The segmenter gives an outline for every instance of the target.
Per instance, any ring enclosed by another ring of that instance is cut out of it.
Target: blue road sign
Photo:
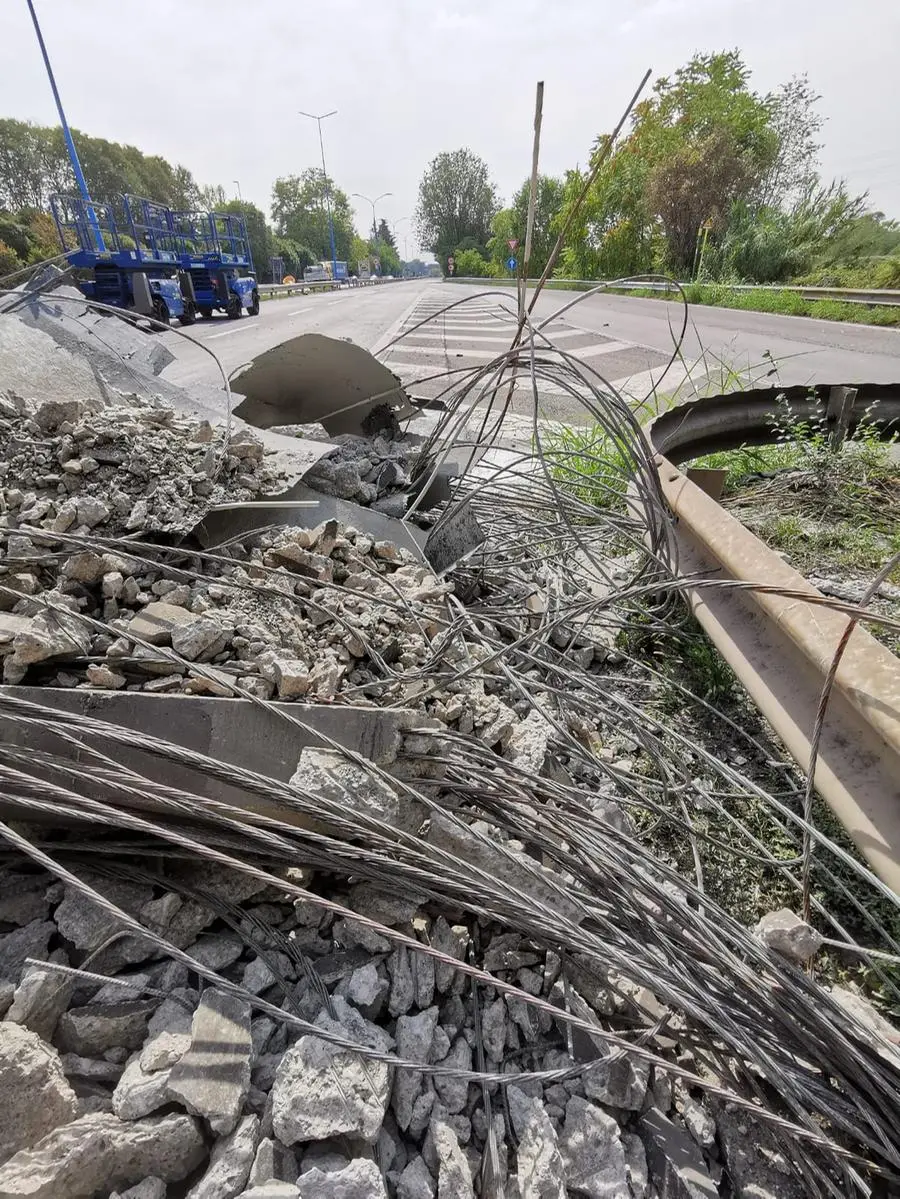
[[[510,256],[506,262],[507,269],[511,271],[515,270],[517,266],[517,260],[514,256]]]

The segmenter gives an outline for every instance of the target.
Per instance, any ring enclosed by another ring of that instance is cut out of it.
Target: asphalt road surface
[[[900,382],[900,330],[706,307],[692,308],[679,360],[668,366],[683,309],[662,301],[616,296],[593,296],[581,300],[562,317],[545,327],[553,343],[635,398],[642,398],[665,369],[660,392],[729,391],[734,385],[733,373],[762,384]],[[228,373],[270,347],[304,331],[349,338],[368,349],[378,349],[402,331],[409,334],[389,349],[385,360],[415,394],[434,397],[447,385],[435,375],[485,364],[507,349],[514,324],[512,291],[427,280],[265,301],[259,316],[230,321],[224,317],[196,323],[188,332],[219,357]],[[164,375],[179,384],[217,383],[218,371],[210,356],[173,333],[163,335],[177,358]],[[541,295],[534,318],[541,321],[584,293],[554,291]],[[571,402],[550,387],[541,395],[548,405],[544,415],[560,418],[573,415]],[[413,327],[431,317],[422,328]]]

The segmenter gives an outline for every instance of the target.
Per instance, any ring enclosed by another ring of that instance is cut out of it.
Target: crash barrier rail
[[[697,618],[799,765],[808,768],[819,702],[848,624],[848,615],[833,608],[820,592],[721,506],[676,465],[708,452],[773,441],[773,421],[784,396],[802,420],[824,418],[842,438],[866,416],[886,438],[900,426],[900,386],[860,384],[854,387],[772,388],[708,397],[667,410],[647,426],[663,493],[673,513],[679,574],[687,581],[686,594]],[[853,630],[834,677],[817,752],[814,785],[880,879],[900,894],[900,660],[860,624]]]
[[[850,289],[771,284],[767,285],[749,284],[702,284],[699,286],[720,286],[727,291],[767,291],[796,293],[800,298],[810,300],[823,300],[832,299],[863,305],[900,306],[900,289]],[[605,285],[613,292],[634,290],[647,291],[672,291],[674,285],[660,282],[621,282],[613,280],[589,280],[553,277],[549,282],[555,286],[563,285],[574,290],[587,290]],[[483,285],[500,285],[515,286],[516,280],[510,276],[498,277],[464,277],[454,276],[444,279],[449,282]],[[538,283],[538,279],[527,279],[526,284],[531,287]],[[686,288],[694,285],[683,282],[677,285]],[[673,290],[673,299],[678,298],[678,293]]]
[[[377,285],[386,285],[392,283],[410,282],[414,279],[396,278],[389,280],[378,277],[367,280],[361,280],[354,284],[348,284],[348,280],[336,281],[330,280],[305,282],[301,280],[290,284],[260,284],[258,289],[262,297],[281,295],[289,295],[317,290],[333,291],[348,286],[355,287]]]

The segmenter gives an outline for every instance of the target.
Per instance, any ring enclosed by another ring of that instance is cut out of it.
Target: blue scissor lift
[[[79,286],[86,296],[113,306],[152,316],[166,324],[174,316],[188,324],[195,317],[183,296],[180,277],[179,243],[171,213],[160,205],[133,197],[122,197],[118,219],[112,204],[87,200],[80,196],[53,195],[51,199],[51,208],[62,245],[72,266],[91,272],[91,278],[79,280]]]
[[[182,285],[186,295],[202,317],[211,317],[214,310],[223,311],[232,319],[240,318],[245,307],[251,316],[259,313],[259,293],[244,220],[240,215],[229,213],[204,213],[176,212],[171,215],[181,243],[179,263],[188,280]]]

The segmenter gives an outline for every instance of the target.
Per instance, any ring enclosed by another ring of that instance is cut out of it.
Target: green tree
[[[491,234],[491,222],[499,207],[495,186],[490,179],[487,164],[468,148],[438,154],[427,167],[419,186],[419,195],[415,218],[419,243],[434,253],[444,271],[448,257],[470,237],[483,251]]]
[[[377,231],[377,240],[390,246],[396,254],[397,249],[397,245],[395,237],[386,220],[383,218],[378,222]]]
[[[295,279],[302,278],[303,271],[317,260],[313,250],[289,238],[281,237],[276,234],[272,240],[272,253],[283,258],[285,275],[293,275]]]
[[[818,182],[818,157],[821,146],[817,139],[824,125],[824,119],[815,107],[822,97],[813,90],[806,75],[794,77],[767,97],[770,127],[776,138],[776,150],[760,181],[754,200],[757,207],[772,207],[787,209],[802,199]]]
[[[477,249],[470,248],[456,251],[454,255],[455,261],[455,275],[462,277],[483,277],[491,275],[491,267]]]
[[[380,238],[369,243],[370,254],[379,259],[379,270],[382,275],[399,275],[401,266],[399,256],[394,246]]]
[[[273,186],[271,213],[277,233],[309,247],[317,254],[317,261],[331,260],[331,251],[328,218],[325,196],[325,178],[320,168],[307,168],[301,174],[277,178]],[[347,195],[329,180],[337,260],[347,261],[351,258],[352,239],[355,235],[352,212]]]
[[[533,277],[542,274],[557,238],[556,223],[564,198],[564,185],[562,179],[540,175],[537,188],[529,272]],[[492,236],[488,243],[487,248],[495,268],[502,273],[506,270],[505,263],[510,254],[509,239],[517,239],[519,244],[514,254],[521,259],[524,255],[530,187],[530,180],[526,180],[514,194],[512,208],[499,210],[492,221]]]
[[[0,280],[20,269],[21,261],[17,254],[7,243],[0,239]]]
[[[232,200],[226,202],[220,211],[240,214],[244,219],[246,225],[250,249],[257,277],[261,280],[267,278],[270,272],[270,262],[273,252],[273,235],[266,222],[264,213],[256,206],[246,201]]]
[[[774,162],[778,148],[778,134],[772,126],[772,103],[749,88],[749,73],[737,51],[695,56],[673,76],[658,80],[650,97],[636,106],[629,132],[603,166],[571,230],[563,268],[587,275],[608,274],[613,277],[665,265],[679,274],[691,272],[701,223],[710,222],[714,238],[723,235],[733,202],[751,197]],[[576,171],[567,177],[563,217],[570,211],[583,177]],[[593,155],[600,153],[607,139],[599,138]]]

